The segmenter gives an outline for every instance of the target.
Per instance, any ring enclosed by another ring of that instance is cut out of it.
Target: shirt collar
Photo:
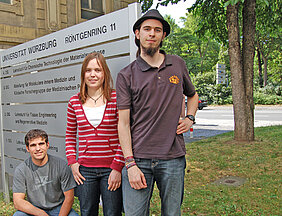
[[[152,68],[156,68],[154,67],[152,67],[139,55],[136,60],[137,63],[140,68],[141,68],[142,72],[144,72],[148,71]],[[161,50],[160,49],[160,53],[164,54],[165,56],[165,60],[160,67],[161,68],[165,67],[169,65],[172,65],[172,60],[171,56],[166,54],[165,51]]]

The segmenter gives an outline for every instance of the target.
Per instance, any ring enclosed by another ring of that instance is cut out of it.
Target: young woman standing
[[[101,194],[103,205],[103,212],[105,216],[120,216],[122,209],[121,180],[121,171],[124,164],[124,160],[121,148],[119,143],[117,130],[118,118],[116,103],[116,93],[112,88],[112,78],[104,57],[101,53],[92,53],[85,57],[81,70],[81,83],[80,92],[70,98],[68,105],[67,116],[66,143],[66,156],[73,173],[74,178],[77,183],[77,193],[80,203],[81,216],[98,215],[100,196]],[[77,151],[77,133],[79,142]]]

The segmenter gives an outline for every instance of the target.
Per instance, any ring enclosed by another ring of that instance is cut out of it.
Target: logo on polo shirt
[[[172,75],[169,79],[170,82],[174,84],[178,84],[179,83],[179,79],[175,74],[173,77]]]

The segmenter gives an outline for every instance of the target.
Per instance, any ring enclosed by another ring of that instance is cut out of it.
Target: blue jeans
[[[80,172],[86,179],[82,185],[77,185],[76,191],[78,198],[80,202],[80,206],[81,216],[90,216],[98,215],[100,198],[100,194],[102,196],[103,212],[104,216],[122,216],[122,194],[121,187],[114,191],[108,191],[108,179],[112,169],[108,168],[102,168],[88,167],[80,166]]]
[[[125,167],[122,172],[122,182],[123,196],[125,215],[128,216],[149,216],[150,201],[152,194],[155,182],[156,182],[161,200],[161,215],[166,216],[176,216],[181,215],[181,206],[183,198],[184,190],[184,176],[185,172],[186,162],[185,156],[174,159],[168,160],[146,159],[135,158],[136,163],[140,170],[144,173],[146,180],[147,188],[139,190],[136,190],[131,187],[128,178],[127,171]]]
[[[56,207],[51,210],[45,210],[46,213],[50,216],[58,216],[62,205],[60,205]],[[32,215],[25,213],[21,211],[16,211],[13,216],[32,216]],[[69,216],[78,216],[78,215],[72,208],[68,215]]]

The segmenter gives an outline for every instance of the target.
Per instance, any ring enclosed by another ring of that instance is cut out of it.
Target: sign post
[[[139,3],[134,3],[125,8],[105,15],[50,34],[0,52],[1,80],[1,143],[2,177],[5,188],[5,194],[9,195],[5,172],[12,175],[16,166],[29,156],[24,143],[24,135],[31,129],[37,128],[45,130],[49,134],[50,144],[49,153],[65,159],[65,150],[64,150],[66,123],[67,104],[70,97],[78,92],[80,87],[80,71],[82,62],[87,55],[92,52],[101,52],[105,57],[115,82],[117,73],[135,59],[136,47],[134,43],[134,36],[132,28],[135,21],[141,14],[141,9]]]
[[[219,64],[219,62],[216,66],[217,73],[216,80],[216,84],[225,84],[226,82],[226,77],[225,68],[225,64]]]
[[[2,116],[3,116],[2,106],[0,104],[0,112],[1,116],[0,123],[0,142],[1,160],[1,166],[2,180],[2,184],[3,190],[4,200],[6,203],[10,202],[9,188],[8,181],[9,183],[8,174],[6,174],[5,164],[4,147],[3,130],[3,120]],[[2,85],[1,87],[2,81],[0,84],[1,89],[0,90],[0,96],[1,94]]]

